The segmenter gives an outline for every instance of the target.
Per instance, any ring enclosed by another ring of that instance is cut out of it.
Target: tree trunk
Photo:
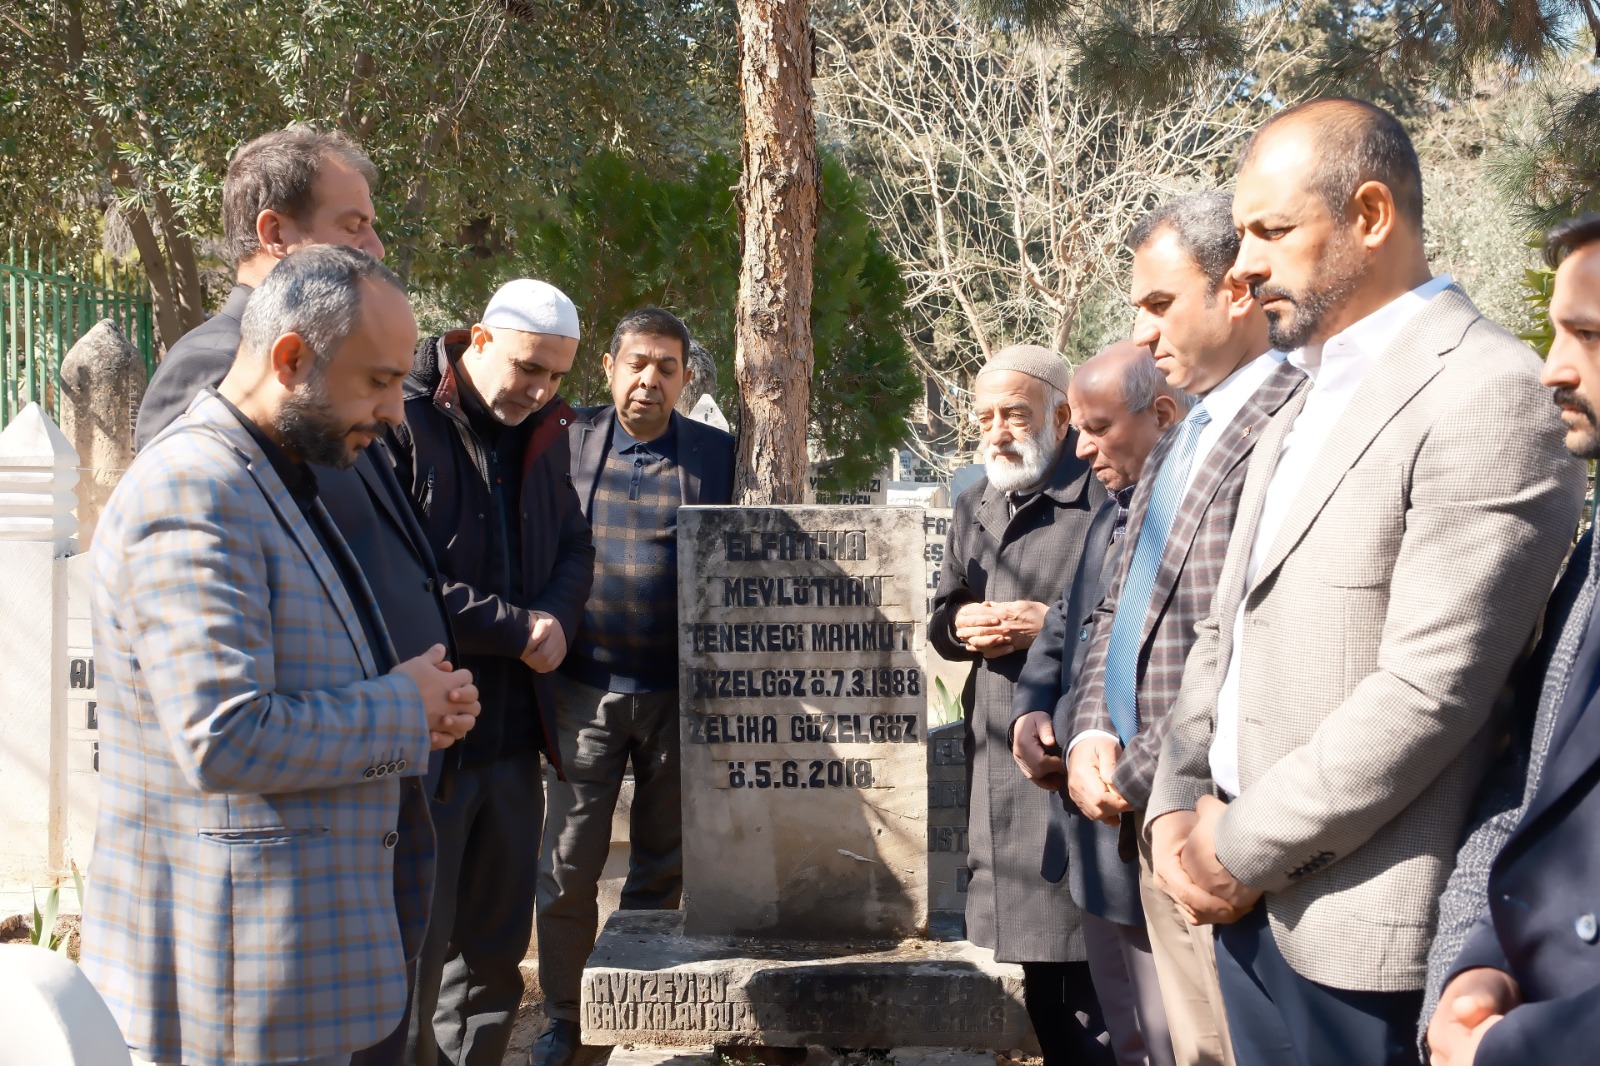
[[[813,359],[811,321],[813,266],[820,182],[812,88],[813,46],[807,0],[738,0],[741,46],[740,81],[744,128],[743,141],[741,272],[737,311],[735,368],[740,408],[735,500],[746,505],[801,502],[807,466],[806,442]]]

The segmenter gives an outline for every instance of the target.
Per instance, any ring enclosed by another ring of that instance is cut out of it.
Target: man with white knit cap
[[[1050,795],[1026,781],[1012,762],[1009,739],[1014,687],[1051,603],[1059,597],[1064,577],[1076,571],[1094,515],[1108,493],[1077,452],[1079,437],[1066,396],[1072,375],[1059,354],[1039,346],[1013,346],[997,352],[977,374],[973,387],[974,413],[985,476],[958,497],[929,628],[930,643],[947,659],[975,661],[962,697],[969,764],[967,937],[1003,961],[1023,964],[1025,1002],[1048,1066],[1111,1064],[1111,1052],[1096,1040],[1104,1025],[1087,965],[1079,911],[1065,882],[1054,885],[1040,876],[1040,860],[1050,814]]]
[[[500,1066],[524,988],[519,966],[531,939],[542,815],[541,750],[560,773],[552,681],[578,628],[592,580],[595,547],[570,477],[569,429],[575,412],[556,392],[577,355],[578,311],[562,291],[542,281],[521,278],[499,288],[477,324],[421,341],[406,386],[406,424],[392,434],[399,474],[440,564],[444,598],[463,664],[479,682],[482,734],[472,748],[457,747],[453,788],[433,803],[438,859],[435,896],[419,968],[406,1061],[421,1066]]]

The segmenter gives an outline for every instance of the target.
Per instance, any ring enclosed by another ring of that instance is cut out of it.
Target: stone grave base
[[[1023,1005],[1021,966],[995,963],[992,953],[964,941],[812,942],[685,935],[681,911],[618,911],[606,922],[585,970],[582,993],[582,1039],[585,1044],[704,1050],[737,1047],[924,1048],[928,1047],[1038,1050]]]

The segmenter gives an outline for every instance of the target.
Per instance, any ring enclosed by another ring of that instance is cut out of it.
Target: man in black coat
[[[1600,569],[1593,529],[1581,539],[1550,603],[1541,648],[1532,661],[1543,666],[1542,683],[1518,687],[1519,742],[1507,755],[1526,766],[1524,790],[1512,819],[1481,825],[1462,852],[1465,871],[1487,865],[1487,878],[1467,886],[1455,877],[1446,893],[1441,935],[1452,929],[1451,909],[1470,893],[1478,916],[1451,968],[1426,1035],[1434,1066],[1512,1066],[1595,1061],[1600,1043],[1600,797],[1600,629],[1596,622]],[[1547,258],[1557,269],[1549,313],[1555,336],[1542,375],[1563,415],[1567,449],[1584,460],[1600,457],[1600,224],[1600,214],[1574,219],[1553,231],[1546,245]]]
[[[677,511],[680,506],[729,503],[733,495],[734,439],[730,434],[674,413],[677,398],[690,377],[688,329],[676,316],[653,306],[632,312],[617,323],[603,361],[614,403],[580,410],[571,427],[573,480],[596,547],[595,581],[574,645],[554,680],[558,696],[556,744],[565,770],[564,780],[550,782],[538,893],[539,973],[549,1023],[530,1053],[533,1066],[570,1066],[579,1045],[580,984],[584,966],[596,938],[598,883],[609,852],[612,818],[627,768],[633,772],[629,873],[620,898],[621,909],[676,909],[682,892],[682,845],[679,743]]]
[[[371,161],[348,137],[298,124],[260,136],[239,149],[229,166],[222,191],[226,246],[236,265],[236,282],[222,309],[171,345],[146,388],[138,416],[134,441],[140,449],[181,415],[202,389],[219,385],[232,365],[240,338],[240,322],[251,292],[281,259],[297,248],[319,244],[338,244],[362,250],[381,260],[385,249],[374,229],[374,209],[369,191],[378,177]]]
[[[1067,878],[1072,899],[1082,910],[1087,961],[1120,1066],[1172,1066],[1172,1051],[1140,902],[1133,825],[1113,826],[1084,817],[1068,794],[1059,737],[1070,735],[1072,693],[1090,646],[1092,617],[1116,566],[1133,491],[1149,454],[1177,412],[1177,395],[1166,389],[1170,403],[1130,411],[1126,396],[1140,391],[1136,381],[1159,375],[1149,349],[1126,341],[1110,345],[1080,366],[1069,394],[1080,430],[1078,452],[1092,459],[1097,476],[1110,494],[1094,514],[1075,575],[1048,613],[1019,676],[1013,697],[1012,752],[1025,777],[1052,793],[1040,874],[1052,884]]]
[[[575,412],[556,392],[577,353],[579,319],[569,298],[545,282],[521,279],[498,289],[478,325],[421,341],[406,388],[406,424],[391,434],[400,476],[444,573],[443,593],[463,661],[477,679],[482,710],[472,746],[460,745],[453,796],[433,804],[439,868],[432,917],[419,968],[408,1061],[424,1066],[500,1066],[524,988],[519,965],[531,940],[543,800],[539,754],[542,749],[560,774],[554,674],[576,635],[593,576],[594,545],[570,476],[569,431]]]
[[[290,251],[318,244],[345,244],[381,258],[384,247],[374,231],[370,186],[377,176],[370,161],[349,138],[299,125],[258,137],[237,150],[224,182],[224,235],[237,264],[237,282],[222,310],[178,340],[167,353],[146,391],[138,417],[136,441],[141,448],[179,418],[202,391],[219,385],[229,372],[241,340],[241,319],[255,288]],[[373,595],[397,655],[402,661],[443,643],[452,662],[459,661],[443,602],[435,557],[393,472],[393,457],[381,438],[364,450],[350,467],[311,465],[318,497],[352,552]],[[405,778],[395,866],[397,880],[417,876],[416,867],[429,859],[434,839],[427,797],[450,785],[442,770],[452,751],[433,752],[427,779]],[[404,1022],[379,1045],[353,1055],[352,1066],[400,1066],[408,1023]],[[408,959],[408,977],[414,977],[417,958]]]
[[[980,430],[985,476],[958,497],[928,630],[930,643],[945,659],[977,661],[962,696],[969,772],[968,891],[965,911],[967,939],[995,951],[996,960],[1023,965],[1025,1002],[1047,1065],[1111,1063],[1110,1053],[1097,1041],[1100,1014],[1087,968],[1077,911],[1066,890],[1038,878],[1038,849],[1048,818],[1049,798],[1020,779],[1010,757],[1007,732],[1012,716],[1013,686],[1059,586],[1061,572],[1075,569],[1092,516],[1106,494],[1076,450],[1066,395],[1071,373],[1059,355],[1043,347],[1015,346],[996,353],[974,379],[974,411]]]

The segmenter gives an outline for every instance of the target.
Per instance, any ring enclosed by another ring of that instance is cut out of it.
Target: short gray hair
[[[1187,412],[1194,402],[1193,397],[1169,384],[1152,357],[1129,359],[1124,370],[1121,384],[1125,407],[1131,413],[1137,414],[1147,409],[1161,396],[1171,397],[1177,404],[1180,412]]]
[[[405,287],[398,277],[366,252],[338,245],[314,245],[295,251],[279,262],[251,295],[241,322],[241,352],[264,357],[278,338],[289,333],[298,334],[315,355],[318,366],[324,366],[356,327],[361,309],[361,283],[370,279],[385,282],[403,293]]]
[[[1129,250],[1135,252],[1146,246],[1159,232],[1169,230],[1176,235],[1180,245],[1216,288],[1236,261],[1241,242],[1232,214],[1233,194],[1223,190],[1209,190],[1184,196],[1161,205],[1144,216],[1134,227],[1127,240]]]
[[[326,160],[334,157],[362,174],[371,188],[377,184],[377,171],[369,158],[351,138],[339,131],[321,131],[307,124],[299,123],[261,135],[240,148],[228,167],[223,186],[223,216],[225,244],[236,266],[252,256],[260,248],[256,225],[259,213],[269,209],[299,220],[315,208],[312,192],[317,174]]]

